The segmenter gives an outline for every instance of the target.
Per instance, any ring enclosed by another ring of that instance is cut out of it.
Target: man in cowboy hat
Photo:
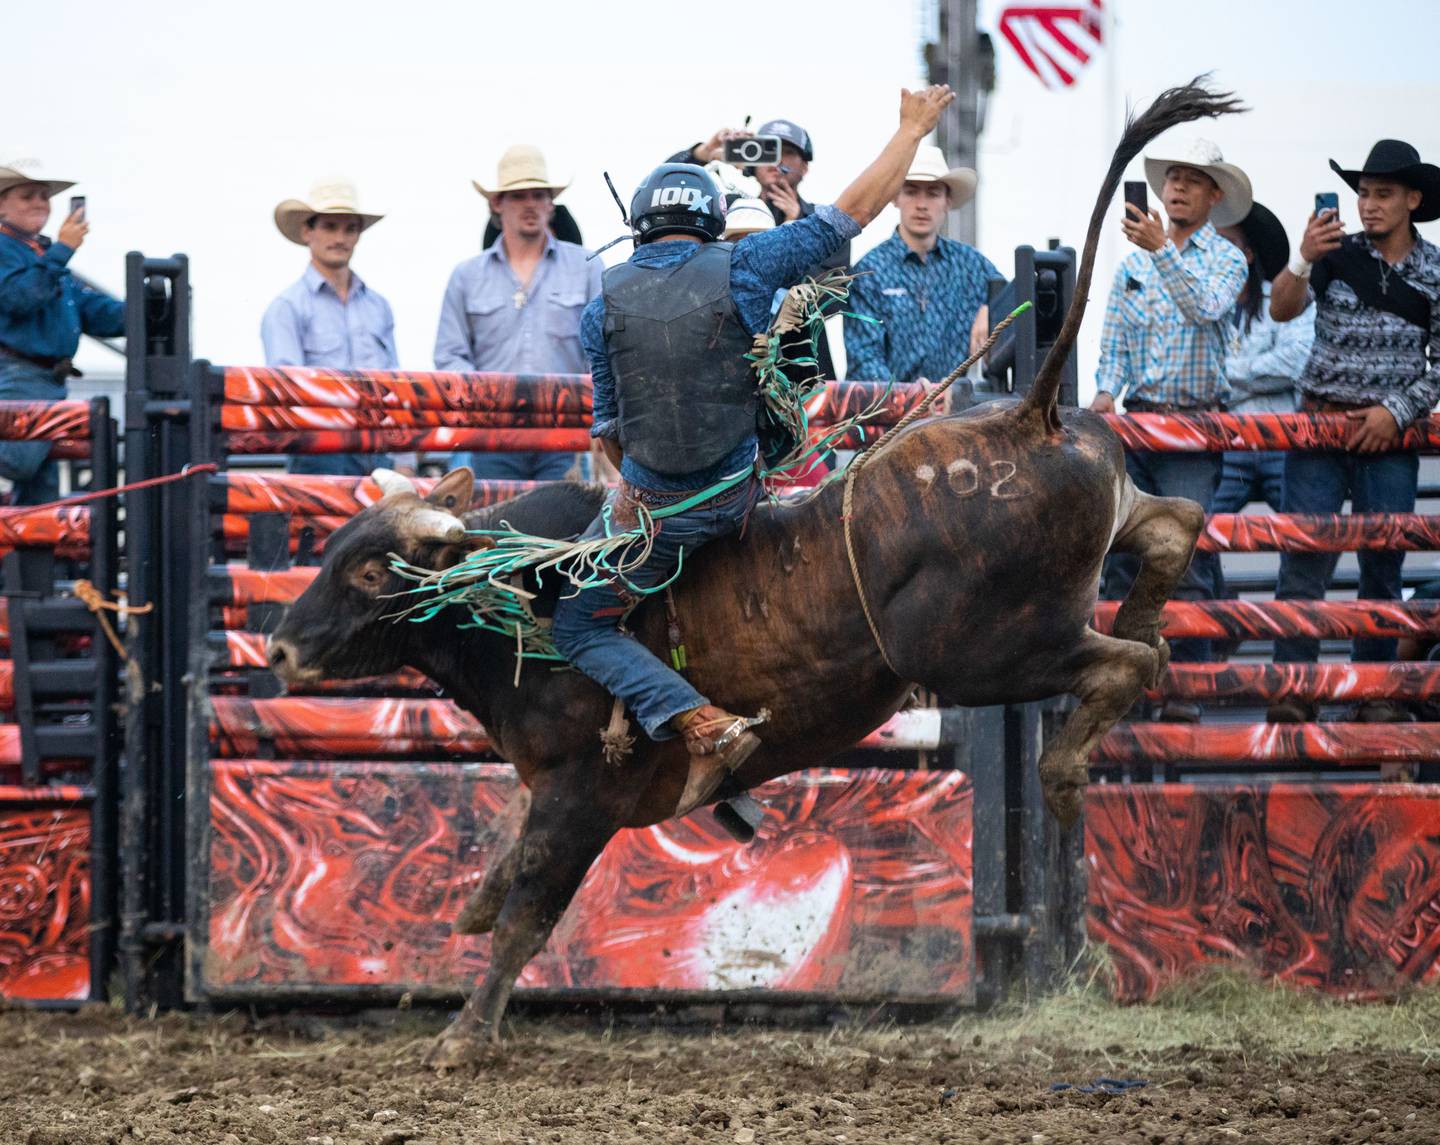
[[[361,234],[384,216],[359,210],[355,186],[344,178],[317,181],[306,200],[285,199],[274,210],[275,225],[286,239],[309,250],[311,258],[300,279],[274,299],[262,317],[261,334],[267,366],[305,366],[349,370],[398,368],[393,314],[389,303],[355,274],[349,265]],[[377,467],[393,464],[388,454],[297,455],[288,460],[292,473],[365,476]]]
[[[829,205],[822,205],[809,217],[729,243],[716,242],[725,231],[725,199],[707,170],[692,164],[665,164],[652,171],[634,192],[629,215],[636,248],[628,261],[605,270],[602,295],[586,308],[581,331],[595,387],[592,432],[621,471],[622,483],[585,535],[591,539],[635,527],[651,513],[664,519],[661,528],[651,530],[642,562],[610,581],[561,597],[550,630],[560,654],[622,701],[653,740],[682,737],[690,758],[690,773],[674,814],[683,815],[712,797],[720,782],[760,746],[749,719],[725,712],[618,626],[639,593],[657,588],[706,543],[736,531],[762,491],[755,476],[759,452],[756,378],[750,358],[756,335],[769,330],[775,291],[799,283],[806,269],[857,235],[897,193],[918,147],[953,97],[948,87],[940,85],[902,94],[898,128],[879,156]]]
[[[57,401],[67,397],[67,379],[78,374],[71,363],[82,333],[110,338],[124,334],[124,304],[76,279],[68,268],[90,229],[82,211],[73,212],[63,221],[54,240],[39,233],[51,217],[51,198],[75,185],[71,181],[46,179],[36,160],[0,160],[0,400]],[[14,504],[42,504],[59,497],[58,468],[49,458],[49,442],[0,442],[0,476],[14,483]]]
[[[1216,144],[1198,138],[1166,154],[1144,158],[1146,179],[1164,207],[1168,221],[1162,224],[1159,212],[1127,204],[1121,227],[1136,249],[1118,266],[1104,317],[1094,410],[1113,413],[1116,401],[1123,398],[1126,412],[1194,412],[1221,409],[1229,393],[1224,374],[1229,322],[1248,272],[1245,257],[1215,229],[1239,223],[1252,209],[1250,181],[1240,168],[1226,162]],[[1138,488],[1152,494],[1189,498],[1208,511],[1220,471],[1220,457],[1208,453],[1127,453],[1127,469]],[[1126,554],[1107,558],[1102,594],[1108,599],[1123,599],[1138,570],[1138,560]],[[1177,599],[1211,599],[1214,572],[1202,563],[1190,567],[1174,593]],[[1211,652],[1208,640],[1174,640],[1171,651],[1177,660],[1206,661]],[[1177,706],[1165,714],[1181,720],[1199,719],[1198,708]]]
[[[928,145],[920,147],[894,202],[901,216],[895,233],[860,259],[844,323],[848,378],[866,380],[939,380],[966,354],[966,347],[956,344],[956,331],[969,331],[969,351],[983,342],[988,320],[989,279],[1004,277],[976,248],[940,235],[948,211],[966,204],[974,196],[978,175],[969,168],[949,168],[939,147]]]
[[[1413,145],[1383,139],[1374,146],[1361,169],[1345,169],[1332,159],[1329,166],[1357,193],[1361,232],[1349,236],[1333,212],[1310,215],[1296,260],[1276,277],[1270,306],[1274,318],[1284,321],[1300,313],[1313,297],[1316,309],[1314,348],[1300,382],[1302,411],[1343,413],[1353,425],[1346,453],[1290,451],[1285,463],[1285,510],[1292,513],[1338,513],[1348,495],[1354,512],[1396,513],[1414,511],[1418,472],[1418,455],[1400,448],[1403,431],[1429,415],[1440,395],[1440,374],[1433,361],[1440,342],[1440,248],[1420,237],[1414,224],[1440,218],[1440,166],[1423,162]],[[1276,597],[1285,600],[1323,600],[1336,563],[1336,554],[1283,553]],[[1394,600],[1401,598],[1402,551],[1361,551],[1359,599]],[[1290,638],[1276,641],[1276,662],[1314,662],[1318,657],[1318,640]],[[1272,705],[1266,716],[1275,723],[1314,720],[1316,705],[1288,698]],[[1394,639],[1356,638],[1353,653],[1356,661],[1390,661],[1396,656]],[[1376,722],[1404,721],[1409,714],[1393,701],[1369,701],[1361,705],[1354,718]]]
[[[436,369],[527,374],[581,374],[589,368],[580,344],[580,316],[586,304],[599,293],[603,265],[581,246],[555,238],[550,229],[557,195],[569,184],[550,178],[545,157],[537,147],[522,144],[510,147],[499,159],[495,178],[488,186],[473,180],[474,189],[487,199],[501,232],[498,242],[455,267],[445,290],[435,344]],[[468,464],[479,478],[553,481],[565,477],[577,460],[572,454],[537,452],[506,452],[486,454],[456,454],[454,464]]]

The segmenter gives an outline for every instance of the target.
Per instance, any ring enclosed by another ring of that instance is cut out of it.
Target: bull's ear
[[[381,467],[374,470],[371,474],[371,478],[379,488],[383,496],[387,496],[397,493],[405,493],[414,494],[416,490],[414,484],[405,476],[391,469]]]
[[[456,515],[463,514],[470,509],[474,493],[474,475],[469,467],[460,467],[450,472],[443,477],[425,499],[429,503]]]

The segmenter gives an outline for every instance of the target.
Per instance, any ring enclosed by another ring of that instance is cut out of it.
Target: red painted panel
[[[1106,420],[1128,448],[1139,451],[1180,452],[1218,452],[1228,450],[1344,450],[1353,431],[1353,423],[1342,413],[1239,414],[1203,413],[1182,415],[1150,414],[1106,415]],[[1440,415],[1434,414],[1405,433],[1403,447],[1431,452],[1440,451]]]
[[[71,440],[88,438],[90,430],[90,404],[83,400],[40,401],[7,400],[0,402],[0,439],[12,441],[27,440]]]
[[[90,815],[85,807],[48,805],[52,799],[74,800],[84,795],[78,789],[0,788],[0,997],[36,1000],[84,1000],[90,993],[89,937],[90,901]]]
[[[1237,724],[1121,723],[1108,732],[1091,758],[1098,763],[1222,762],[1240,764],[1305,761],[1321,765],[1373,765],[1380,762],[1440,762],[1440,724],[1333,723]]]
[[[1384,663],[1321,662],[1317,663],[1171,663],[1159,688],[1151,692],[1152,697],[1173,696],[1211,700],[1249,698],[1268,701],[1286,695],[1312,700],[1336,701],[1375,698],[1431,699],[1440,696],[1440,663],[1403,661]]]
[[[577,989],[826,991],[841,996],[972,997],[971,786],[959,772],[806,771],[756,789],[768,812],[758,840],[747,847],[728,839],[705,811],[678,823],[622,832],[598,860],[545,950],[526,968],[520,986]],[[467,988],[486,968],[490,937],[451,937],[448,926],[494,856],[476,842],[518,789],[510,768],[496,765],[310,763],[239,760],[213,762],[210,923],[205,975],[211,988],[260,992],[310,984]]]
[[[1440,548],[1440,516],[1409,513],[1377,514],[1217,514],[1208,518],[1197,547],[1205,551],[1232,552],[1279,551],[1332,552],[1371,550],[1406,551],[1432,551]]]
[[[1174,785],[1093,785],[1088,792],[1086,817],[1090,937],[1107,947],[1116,972],[1116,991],[1123,1000],[1144,1000],[1168,983],[1207,964],[1243,965],[1285,981],[1363,997],[1381,996],[1404,984],[1440,981],[1440,788],[1415,785],[1284,784],[1224,786]]]

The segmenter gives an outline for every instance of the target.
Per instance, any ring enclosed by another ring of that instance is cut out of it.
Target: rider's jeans
[[[652,740],[666,740],[678,734],[667,725],[673,717],[708,702],[686,680],[618,626],[635,597],[614,583],[585,590],[558,603],[551,634],[560,653],[579,669],[624,702]],[[651,553],[645,564],[626,575],[638,587],[652,587],[671,576],[682,553],[687,560],[701,545],[737,530],[759,494],[759,485],[752,480],[701,506],[662,519]],[[625,526],[624,485],[609,496],[618,529]],[[585,533],[585,538],[604,536],[603,518],[597,517]]]

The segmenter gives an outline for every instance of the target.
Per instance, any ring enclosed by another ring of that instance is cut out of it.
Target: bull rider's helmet
[[[695,164],[667,163],[655,168],[640,184],[631,200],[630,221],[636,245],[674,234],[696,235],[706,242],[718,239],[725,230],[726,203],[723,194],[709,172]]]

